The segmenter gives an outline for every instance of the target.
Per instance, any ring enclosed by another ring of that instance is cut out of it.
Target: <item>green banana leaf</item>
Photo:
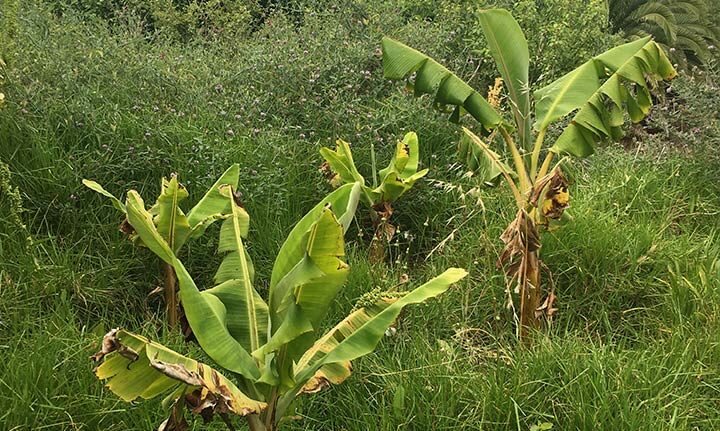
[[[126,197],[126,201],[127,219],[134,229],[136,234],[148,248],[165,262],[172,265],[174,257],[174,253],[166,241],[157,229],[151,213],[145,209],[145,205],[141,196],[134,190],[130,190]]]
[[[155,204],[149,209],[149,213],[153,215],[153,220],[158,232],[175,254],[184,244],[190,235],[191,229],[186,216],[180,208],[179,203],[188,197],[188,191],[178,182],[177,177],[173,175],[170,180],[163,178],[162,183],[161,192]]]
[[[511,107],[518,132],[521,147],[528,149],[530,145],[531,137],[529,70],[529,58],[528,45],[523,32],[518,23],[506,9],[491,9],[480,11],[479,16],[480,23],[491,53],[505,83],[511,103]]]
[[[613,48],[593,58],[576,69],[534,93],[536,112],[535,129],[544,130],[552,123],[559,120],[572,112],[577,111],[571,122],[553,145],[550,150],[556,153],[567,153],[581,158],[592,154],[595,143],[607,137],[616,137],[620,132],[619,128],[622,124],[622,110],[625,106],[633,121],[637,122],[644,118],[649,111],[652,103],[649,92],[648,78],[668,80],[676,76],[676,72],[660,47],[648,37]]]
[[[462,161],[463,161],[470,172],[473,172],[474,176],[483,183],[491,186],[497,184],[503,171],[501,167],[512,176],[516,176],[514,170],[502,160],[502,156],[495,152],[489,149],[485,150],[474,143],[467,134],[463,133],[460,138],[458,146],[458,152]]]
[[[83,179],[82,182],[85,186],[96,192],[101,194],[107,197],[111,200],[113,206],[120,211],[124,213],[126,212],[125,206],[119,199],[109,192],[104,189],[101,185],[96,182],[91,180]]]
[[[359,182],[364,186],[365,180],[355,166],[349,144],[339,138],[336,142],[336,149],[324,148],[319,149],[321,154],[330,167],[330,169],[338,175],[343,184]]]
[[[275,314],[284,298],[286,292],[278,295],[277,286],[284,277],[306,256],[306,236],[328,204],[337,217],[343,228],[343,232],[347,231],[354,217],[361,191],[361,183],[353,183],[341,186],[327,196],[304,216],[294,227],[281,247],[275,261],[272,272],[269,293],[269,305],[272,311],[270,315]],[[277,328],[277,322],[272,322],[273,326]]]
[[[464,269],[450,268],[440,275],[413,290],[400,298],[363,322],[357,313],[356,317],[361,325],[351,331],[349,326],[343,325],[341,331],[338,327],[330,331],[336,340],[332,342],[325,336],[320,339],[324,341],[323,346],[328,346],[327,350],[318,346],[312,354],[315,359],[304,368],[298,371],[295,377],[296,386],[281,397],[278,406],[278,415],[281,415],[301,390],[316,374],[322,368],[331,364],[344,364],[372,352],[378,343],[382,339],[387,328],[391,326],[405,306],[418,303],[437,296],[444,292],[453,284],[464,278],[468,274]]]
[[[243,393],[227,378],[209,366],[179,354],[164,346],[141,336],[119,329],[108,332],[103,341],[103,349],[95,355],[95,360],[104,360],[95,370],[97,378],[108,381],[106,386],[122,399],[129,402],[139,398],[150,399],[169,392],[174,400],[185,394],[189,394],[197,391],[201,401],[206,407],[219,409],[218,413],[224,413],[225,406],[230,413],[242,416],[263,411],[266,407],[265,403],[251,399]],[[222,404],[216,401],[222,400]]]
[[[414,90],[416,97],[425,94],[435,94],[435,102],[441,105],[452,105],[457,107],[451,117],[451,121],[459,121],[461,114],[467,112],[481,124],[488,131],[497,127],[502,121],[501,117],[480,93],[474,90],[466,83],[447,69],[428,56],[418,51],[388,37],[383,37],[382,42],[384,76],[390,79],[402,79],[416,72]]]
[[[290,372],[292,363],[298,360],[304,351],[311,345],[315,338],[312,333],[317,331],[330,306],[349,274],[349,267],[341,258],[345,255],[343,227],[329,208],[325,208],[303,240],[305,247],[305,255],[297,264],[276,286],[276,291],[283,299],[275,310],[278,326],[273,328],[273,333],[267,344],[252,355],[258,360],[284,347],[278,369],[281,379],[289,385],[292,384]]]
[[[218,252],[226,254],[217,271],[214,278],[216,286],[200,293],[203,295],[210,294],[218,298],[222,303],[226,311],[225,320],[229,334],[238,341],[246,351],[251,352],[255,350],[266,342],[269,324],[268,315],[268,307],[262,298],[253,287],[254,275],[254,269],[250,257],[245,249],[242,239],[247,237],[249,226],[249,217],[246,211],[234,201],[232,185],[222,185],[219,190],[221,194],[228,202],[231,214],[223,223],[221,228]]]
[[[200,200],[187,214],[188,223],[193,228],[193,237],[201,235],[208,225],[220,218],[222,214],[226,214],[230,212],[230,207],[226,199],[220,194],[219,189],[221,185],[228,185],[232,186],[233,190],[237,190],[239,178],[239,164],[232,164],[210,188]]]

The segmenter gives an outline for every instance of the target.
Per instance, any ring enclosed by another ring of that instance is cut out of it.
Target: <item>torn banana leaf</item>
[[[97,361],[103,361],[95,370],[98,379],[107,380],[107,387],[125,401],[129,402],[139,398],[150,399],[165,393],[170,393],[170,398],[176,400],[182,396],[199,398],[197,405],[203,407],[194,413],[231,413],[242,416],[263,411],[266,407],[265,403],[251,399],[243,393],[229,380],[211,367],[179,354],[144,337],[119,329],[114,329],[104,336],[102,350],[93,357]]]
[[[348,362],[372,352],[384,335],[387,328],[393,324],[404,307],[411,304],[416,304],[437,296],[444,292],[453,284],[464,278],[468,274],[464,269],[456,268],[450,268],[443,273],[392,302],[386,306],[382,305],[379,310],[371,310],[360,313],[355,313],[345,320],[346,325],[342,324],[330,331],[330,335],[324,335],[309,354],[313,356],[305,358],[308,365],[297,371],[295,376],[296,386],[280,399],[279,411],[283,411],[313,378],[319,378],[323,376],[329,381],[331,377],[341,381],[343,373],[342,368],[346,368]],[[324,370],[320,376],[316,374],[319,370]]]
[[[576,69],[534,93],[536,117],[535,130],[544,130],[551,124],[571,113],[577,111],[570,123],[550,149],[555,153],[566,153],[579,157],[586,157],[594,152],[594,144],[604,139],[617,137],[623,122],[623,109],[627,110],[633,122],[641,121],[649,112],[652,103],[649,90],[650,81],[658,79],[667,80],[676,77],[676,72],[663,51],[649,36],[611,49],[593,58]]]
[[[462,113],[467,112],[489,131],[497,127],[502,121],[501,117],[483,96],[443,66],[428,56],[393,39],[384,36],[382,40],[383,68],[384,76],[390,79],[402,79],[416,73],[414,88],[415,97],[424,94],[434,94],[436,103],[440,105],[452,105],[456,107],[451,117],[451,121],[458,122]]]
[[[220,193],[220,187],[224,185],[230,185],[233,190],[237,190],[239,178],[239,164],[232,164],[210,188],[195,206],[188,212],[187,217],[188,222],[192,230],[191,236],[195,238],[201,235],[210,224],[219,219],[230,212],[230,207],[227,201]]]

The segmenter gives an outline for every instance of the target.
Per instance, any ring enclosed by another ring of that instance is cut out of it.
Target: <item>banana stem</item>
[[[526,169],[526,167],[513,139],[507,131],[501,126],[499,129],[512,155],[517,173],[519,178],[521,191],[524,193],[530,190],[531,186]]]
[[[530,175],[533,181],[538,181],[536,180],[540,177],[536,176],[540,153],[545,137],[547,128],[540,131],[535,142],[533,150],[531,157],[531,164]]]
[[[502,173],[505,179],[512,191],[516,200],[517,205],[519,209],[525,208],[524,201],[520,192],[517,186],[510,175],[497,158],[484,142],[474,134],[467,129],[463,128],[465,133],[470,137],[473,143],[481,148]]]
[[[177,278],[173,267],[169,264],[163,262],[164,277],[165,275],[164,284],[164,293],[168,323],[171,328],[175,328],[177,326],[178,318],[178,305],[176,287]]]
[[[537,178],[541,178],[545,176],[548,172],[552,161],[554,156],[554,153],[550,151],[551,152],[548,152],[544,160],[543,164],[538,173],[538,174]]]

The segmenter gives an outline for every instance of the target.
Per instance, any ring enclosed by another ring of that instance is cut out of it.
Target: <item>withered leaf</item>
[[[556,167],[553,172],[538,180],[534,187],[530,202],[533,206],[538,207],[541,198],[543,199],[539,208],[544,217],[556,220],[561,218],[565,209],[569,207],[569,199],[568,182],[560,167]]]
[[[170,416],[162,423],[158,429],[158,431],[185,431],[189,429],[189,425],[184,416],[183,412],[184,402],[181,398],[176,401],[173,405]]]
[[[108,332],[103,338],[101,350],[92,356],[90,358],[97,362],[101,360],[109,353],[115,352],[133,362],[135,362],[139,357],[138,353],[121,343],[117,336],[119,329],[115,328]]]
[[[192,386],[203,386],[204,384],[203,380],[197,373],[189,371],[184,365],[167,363],[156,360],[151,360],[150,362],[151,366],[169,377],[180,381]]]

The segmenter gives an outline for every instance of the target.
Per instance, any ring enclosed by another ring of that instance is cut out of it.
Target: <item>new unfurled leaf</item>
[[[491,53],[504,80],[511,103],[510,105],[518,132],[521,147],[528,148],[531,136],[529,73],[529,55],[527,42],[522,30],[517,22],[507,10],[501,9],[491,9],[479,11],[479,20]]]

